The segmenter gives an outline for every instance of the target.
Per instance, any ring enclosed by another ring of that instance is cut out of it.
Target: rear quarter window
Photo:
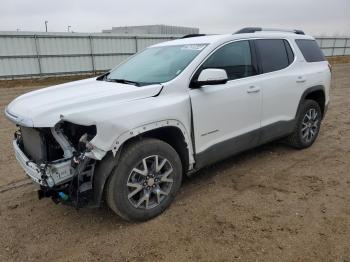
[[[307,62],[316,62],[325,61],[325,58],[323,53],[319,47],[316,41],[314,40],[300,39],[295,40],[296,43],[302,53],[304,57]]]
[[[292,63],[294,59],[294,55],[292,50],[289,44],[286,40],[280,39],[259,39],[254,41],[258,50],[259,58],[263,73],[267,73],[280,70],[286,68]]]

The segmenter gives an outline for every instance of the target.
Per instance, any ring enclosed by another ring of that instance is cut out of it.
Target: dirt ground
[[[195,177],[185,180],[180,193],[169,209],[160,216],[146,223],[132,224],[123,221],[106,208],[76,210],[72,208],[55,204],[48,199],[38,201],[34,185],[28,182],[14,158],[10,143],[14,127],[0,114],[0,229],[0,261],[350,261],[350,64],[338,64],[333,67],[334,77],[330,107],[317,141],[311,148],[299,152],[278,143],[269,144],[234,157],[203,170]],[[0,90],[0,100],[1,112],[10,100],[20,94],[44,86],[40,80],[29,85],[25,82],[8,82]]]
[[[350,63],[350,56],[334,56],[332,57],[327,57],[327,60],[332,64],[339,64]]]

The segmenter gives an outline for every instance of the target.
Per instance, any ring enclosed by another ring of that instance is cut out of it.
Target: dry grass
[[[95,76],[92,74],[86,74],[82,75],[62,76],[54,76],[39,78],[24,79],[6,80],[0,80],[0,88],[10,88],[16,86],[16,87],[21,86],[31,87],[56,85],[72,81],[84,79]]]
[[[346,56],[337,56],[327,57],[327,59],[332,65],[336,64],[339,64],[350,63],[350,55]]]

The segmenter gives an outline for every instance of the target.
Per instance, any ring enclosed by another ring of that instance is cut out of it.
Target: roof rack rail
[[[180,38],[182,39],[187,38],[198,37],[202,36],[206,36],[206,34],[190,34],[186,35]]]
[[[273,31],[288,32],[297,34],[301,35],[305,35],[305,34],[302,30],[298,30],[278,29],[269,28],[253,27],[245,27],[247,28],[243,28],[233,34],[251,33],[254,33],[260,31]]]
[[[262,28],[260,27],[245,27],[247,28],[243,28],[233,34],[249,33],[254,33],[258,31],[262,31]]]

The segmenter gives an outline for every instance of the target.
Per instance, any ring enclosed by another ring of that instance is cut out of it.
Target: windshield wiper
[[[129,84],[137,86],[140,86],[140,83],[139,82],[123,79],[110,79],[106,78],[106,81],[109,82],[114,82],[118,83]]]

